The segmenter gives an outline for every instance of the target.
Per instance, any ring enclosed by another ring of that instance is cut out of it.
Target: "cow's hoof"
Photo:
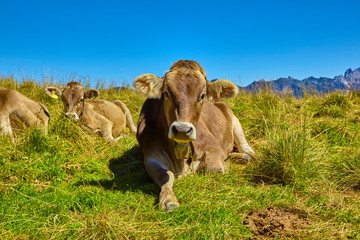
[[[243,151],[250,157],[250,161],[252,159],[256,159],[256,155],[254,151],[251,147],[248,147]]]
[[[112,141],[117,141],[123,138],[123,136],[120,136],[116,138]]]
[[[245,159],[245,163],[246,163],[250,162],[251,158],[250,155],[249,155],[245,153],[244,153],[242,157],[243,159],[244,161]]]
[[[177,205],[173,203],[172,203],[168,205],[167,204],[166,211],[167,212],[171,212],[179,207],[177,206],[179,205]]]
[[[252,156],[246,153],[244,153],[233,152],[229,154],[228,158],[233,160],[235,162],[241,164],[248,164],[251,160]]]

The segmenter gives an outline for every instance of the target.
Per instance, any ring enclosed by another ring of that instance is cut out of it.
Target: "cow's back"
[[[35,102],[35,101],[28,98],[19,92],[15,90],[11,89],[8,89],[0,87],[0,106],[2,111],[15,112],[19,112],[22,110],[34,112],[35,112],[42,108],[40,107],[39,103]]]
[[[94,119],[100,119],[94,115],[98,114],[109,120],[113,123],[113,135],[116,136],[120,135],[120,134],[124,129],[126,125],[126,120],[125,115],[121,108],[116,104],[115,103],[100,99],[95,99],[93,100],[86,100],[85,104],[86,108],[85,107],[84,117],[89,119],[84,119],[84,121],[94,121]]]

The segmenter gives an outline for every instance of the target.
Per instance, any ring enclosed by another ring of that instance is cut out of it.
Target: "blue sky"
[[[206,70],[208,79],[226,78],[244,87],[255,80],[263,79],[267,80],[290,76],[300,79],[310,76],[321,77],[332,77],[343,73],[348,68],[360,68],[360,0],[326,1],[269,1],[231,1],[225,0],[209,1],[180,1],[176,0],[166,1],[74,1],[32,1],[0,0],[0,75],[14,74],[18,77],[22,74],[35,77],[38,81],[45,75],[56,76],[74,74],[89,76],[93,83],[99,79],[115,85],[131,84],[135,77],[144,73],[153,73],[161,77],[170,68],[171,64],[180,59],[197,60]]]

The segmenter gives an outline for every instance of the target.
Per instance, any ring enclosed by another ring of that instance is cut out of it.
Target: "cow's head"
[[[81,115],[84,108],[84,103],[85,99],[93,99],[99,95],[100,93],[98,90],[94,89],[85,90],[81,84],[76,82],[69,82],[62,91],[55,87],[47,87],[44,92],[50,96],[50,97],[55,98],[61,98],[64,105],[66,115],[74,118],[78,120]]]
[[[145,74],[138,77],[134,80],[134,85],[136,89],[146,94],[151,98],[159,98],[163,101],[165,119],[167,123],[168,131],[168,137],[181,144],[187,143],[196,139],[196,129],[200,116],[205,97],[216,99],[225,98],[230,98],[234,96],[238,93],[238,89],[236,85],[227,80],[218,80],[214,82],[209,82],[206,78],[204,69],[195,61],[181,60],[173,64],[173,65],[163,78],[159,78],[152,74]]]

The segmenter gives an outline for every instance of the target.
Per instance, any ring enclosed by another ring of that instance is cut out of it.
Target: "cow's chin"
[[[185,143],[180,143],[175,141],[174,148],[175,155],[176,159],[181,160],[186,159],[190,156],[189,155],[190,150],[189,141]]]
[[[172,140],[173,140],[177,143],[181,145],[186,144],[187,144],[191,141],[193,140],[189,139],[182,139],[172,138]]]

